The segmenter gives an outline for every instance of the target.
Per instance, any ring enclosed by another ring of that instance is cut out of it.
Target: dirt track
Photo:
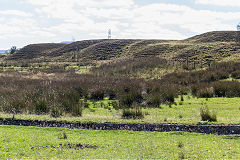
[[[20,120],[4,119],[0,119],[0,125],[9,125],[28,126],[49,127],[59,127],[63,128],[80,129],[102,130],[121,130],[142,131],[156,131],[160,132],[179,131],[192,132],[219,135],[240,135],[240,125],[197,125],[175,124],[127,124],[105,123],[75,123],[56,121],[50,121],[28,120]]]

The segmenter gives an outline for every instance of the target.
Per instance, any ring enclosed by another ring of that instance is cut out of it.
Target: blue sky
[[[236,30],[236,26],[240,21],[240,5],[239,0],[0,0],[0,49],[7,49],[13,46],[22,47],[28,44],[37,43],[43,43],[67,41],[73,37],[77,40],[92,39],[99,39],[106,38],[108,29],[112,28],[112,38],[118,39],[123,38],[127,39],[131,38],[138,39],[183,39],[198,34],[211,31],[230,30]]]

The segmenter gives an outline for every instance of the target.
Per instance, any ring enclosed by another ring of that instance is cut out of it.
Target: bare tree
[[[16,46],[12,46],[10,50],[10,54],[12,54],[16,52],[17,51],[17,47]]]

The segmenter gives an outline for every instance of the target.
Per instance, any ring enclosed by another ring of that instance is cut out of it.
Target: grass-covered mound
[[[133,58],[140,58],[159,57],[164,59],[174,66],[179,66],[188,69],[204,68],[214,62],[235,60],[239,60],[238,54],[240,50],[238,39],[240,36],[239,32],[231,31],[224,31],[220,32],[212,32],[206,33],[184,40],[142,40],[128,39],[96,40],[88,40],[80,41],[69,44],[36,44],[28,45],[6,58],[8,59],[15,60],[12,63],[20,61],[25,62],[43,63],[44,62],[63,62],[72,63],[77,62],[80,64],[84,65],[88,64],[95,65],[118,62],[125,60],[127,61]]]

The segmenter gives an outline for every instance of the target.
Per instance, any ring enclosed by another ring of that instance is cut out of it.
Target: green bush
[[[119,100],[120,103],[122,108],[130,108],[132,105],[134,101],[133,95],[132,97],[130,94],[124,94],[123,96],[122,94]]]
[[[140,119],[144,118],[144,115],[140,107],[135,107],[137,108],[123,109],[122,116],[122,118],[131,119]]]
[[[214,96],[214,90],[211,86],[211,88],[205,88],[201,89],[198,91],[197,92],[197,97],[206,98],[210,98]]]
[[[173,104],[175,99],[177,96],[176,90],[168,89],[170,90],[164,89],[166,90],[163,90],[161,94],[163,102],[167,103],[168,104]]]
[[[155,107],[160,107],[162,100],[161,95],[156,93],[152,95],[151,94],[149,99],[151,100],[148,101],[148,105]]]
[[[39,100],[35,106],[35,113],[38,114],[45,114],[49,112],[49,107],[46,101],[47,100],[42,100],[44,99],[40,100]]]
[[[26,103],[23,99],[19,98],[11,98],[7,101],[6,105],[3,106],[3,110],[4,112],[16,114],[21,113],[26,109]]]
[[[80,103],[74,106],[71,114],[73,115],[71,116],[77,116],[78,117],[82,116],[82,113],[84,105],[83,103]]]
[[[142,91],[140,86],[135,84],[130,84],[126,85],[124,84],[121,88],[120,86],[118,93],[119,91],[118,97],[119,103],[121,108],[132,108],[130,107],[134,104],[132,103],[138,103],[138,104],[142,103],[143,99],[142,95]]]
[[[94,89],[90,94],[90,99],[97,101],[105,99],[104,98],[105,93],[103,89]]]
[[[200,112],[201,120],[203,121],[216,122],[217,120],[217,118],[216,113],[212,112],[212,114],[209,110],[208,107],[201,107]]]
[[[78,92],[72,91],[67,91],[65,94],[64,92],[60,100],[61,106],[63,110],[64,111],[68,113],[71,113],[75,107],[75,105],[78,105],[80,98],[80,94],[79,96]]]

